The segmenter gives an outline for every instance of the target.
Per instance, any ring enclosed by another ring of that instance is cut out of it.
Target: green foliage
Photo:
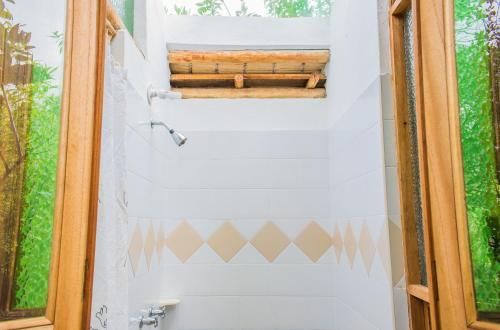
[[[0,124],[3,128],[7,118],[12,118],[8,130],[2,130],[0,149],[5,155],[3,165],[4,182],[0,182],[0,201],[5,212],[0,212],[0,221],[15,223],[19,216],[19,230],[17,241],[8,241],[9,248],[16,252],[8,256],[16,261],[14,283],[14,297],[13,308],[43,308],[46,303],[51,252],[52,226],[55,195],[55,177],[57,158],[60,101],[53,78],[54,70],[32,61],[31,33],[23,31],[23,25],[15,23],[3,0],[0,3],[0,29],[6,39],[1,46],[2,55],[4,59],[2,67],[3,71],[0,88],[1,105],[0,110]],[[17,210],[20,205],[21,215],[7,210],[13,207]],[[62,38],[60,34],[54,32],[53,37]],[[10,237],[17,237],[10,232]]]
[[[240,0],[240,9],[235,12],[236,16],[260,16],[255,13],[249,12],[249,9],[245,1],[244,0]]]
[[[316,0],[316,4],[314,7],[314,16],[319,17],[329,17],[331,13],[331,9],[332,1],[330,0]]]
[[[455,17],[456,21],[469,27],[475,25],[482,20],[484,16],[481,6],[485,1],[483,0],[455,0]],[[457,23],[457,28],[461,28],[458,25]],[[465,31],[462,29],[463,33]]]
[[[21,220],[15,286],[15,308],[30,308],[45,307],[48,289],[48,277],[50,264],[55,195],[56,175],[58,156],[60,117],[60,102],[59,91],[53,77],[55,69],[36,63],[33,69],[33,80],[29,89],[31,102],[30,115],[25,173],[23,192],[23,208]]]
[[[285,18],[290,17],[326,17],[330,16],[331,8],[331,0],[258,0],[260,1],[264,1],[268,16]],[[196,4],[198,15],[207,16],[211,16],[227,14],[229,16],[259,16],[257,13],[250,12],[246,0],[240,0],[240,8],[233,13],[231,13],[224,0],[202,0]],[[174,10],[177,15],[191,15],[191,11],[185,6],[174,5]]]
[[[11,13],[5,6],[5,5],[4,1],[0,1],[0,17],[5,20],[8,21],[12,20],[13,18]],[[15,1],[7,0],[8,2],[13,3]]]
[[[313,16],[318,17],[326,17],[330,16],[331,6],[331,0],[317,0],[313,1],[305,0],[265,0],[266,8],[270,16],[279,17],[309,17]]]
[[[313,9],[310,5],[308,0],[265,0],[266,9],[271,16],[278,17],[309,17],[313,15]]]
[[[222,8],[223,4],[221,0],[202,0],[202,1],[196,4],[197,8],[197,11],[199,15],[204,16],[208,15],[211,16],[220,15],[220,12]]]
[[[62,54],[64,49],[64,34],[58,31],[55,31],[49,36],[55,40],[58,48],[59,53]]]
[[[174,5],[174,10],[176,14],[176,15],[183,16],[187,15],[191,15],[191,11],[190,10],[185,7],[187,6],[182,6]]]
[[[460,109],[464,173],[469,230],[477,309],[481,311],[500,311],[500,263],[495,249],[491,245],[500,220],[499,184],[496,173],[492,110],[492,98],[490,78],[490,60],[487,36],[483,26],[484,15],[480,8],[483,0],[455,0],[457,70],[459,86]]]

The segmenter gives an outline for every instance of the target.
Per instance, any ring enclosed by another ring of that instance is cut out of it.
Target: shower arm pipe
[[[151,106],[154,98],[167,99],[175,100],[176,99],[182,99],[182,93],[178,92],[174,92],[170,90],[160,89],[153,87],[153,85],[149,85],[147,89],[147,100],[149,105]]]
[[[156,121],[152,120],[151,123],[151,128],[154,128],[154,126],[162,126],[166,128],[169,132],[171,134],[173,134],[175,131],[162,121]]]
[[[167,129],[175,143],[180,147],[180,146],[184,145],[187,140],[185,136],[171,128],[162,121],[159,121],[151,120],[150,125],[152,129],[156,126],[162,126]]]

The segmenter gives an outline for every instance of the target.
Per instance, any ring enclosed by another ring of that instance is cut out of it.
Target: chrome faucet
[[[159,322],[157,317],[141,317],[140,320],[141,320],[139,324],[139,328],[141,328],[145,325],[153,325],[155,328],[158,327]]]
[[[148,311],[148,316],[150,317],[154,317],[158,318],[159,317],[164,318],[166,315],[166,311],[165,309],[160,307],[161,308],[155,308],[151,307]]]
[[[134,321],[138,323],[140,329],[141,329],[146,325],[153,325],[155,328],[158,327],[159,322],[158,321],[158,317],[153,317],[147,316],[149,317],[140,316],[140,317],[135,319],[131,319],[131,321]]]
[[[159,318],[165,318],[166,314],[166,307],[161,306],[159,307],[150,307],[149,309],[145,309],[141,310],[142,315],[140,317],[136,318],[131,318],[130,321],[138,323],[139,329],[141,329],[145,326],[149,326],[153,325],[155,328],[158,327],[159,323]],[[148,316],[143,316],[146,315]]]

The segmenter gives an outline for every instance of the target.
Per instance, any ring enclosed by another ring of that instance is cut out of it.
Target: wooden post
[[[235,88],[240,89],[244,87],[244,78],[242,74],[239,74],[234,76],[234,82]]]
[[[321,77],[321,74],[318,72],[314,72],[310,77],[306,85],[307,90],[308,89],[312,89],[316,88],[317,85]]]

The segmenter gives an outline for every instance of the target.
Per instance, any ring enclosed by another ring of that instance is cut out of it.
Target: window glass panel
[[[410,8],[404,15],[404,30],[403,35],[405,58],[406,82],[407,86],[408,106],[408,111],[410,138],[412,165],[412,180],[414,193],[413,200],[415,219],[419,257],[421,284],[427,286],[427,275],[425,257],[425,251],[423,221],[422,201],[419,166],[419,161],[417,115],[416,90],[415,65],[414,42],[412,12]]]
[[[118,15],[119,15],[128,31],[132,36],[134,33],[134,0],[110,0]]]
[[[455,5],[456,35],[456,55],[460,112],[461,136],[467,212],[475,291],[476,304],[481,317],[498,318],[500,311],[500,215],[499,158],[499,106],[498,102],[499,88],[499,27],[498,0],[456,0]]]
[[[175,15],[190,15],[213,16],[251,16],[274,17],[329,17],[331,9],[331,0],[164,0],[165,8],[168,14]]]
[[[0,320],[29,316],[42,315],[47,304],[48,284],[50,264],[59,139],[61,94],[63,67],[63,49],[66,14],[66,0],[30,1],[10,1],[0,0],[0,58],[1,62],[0,89],[0,302]]]

